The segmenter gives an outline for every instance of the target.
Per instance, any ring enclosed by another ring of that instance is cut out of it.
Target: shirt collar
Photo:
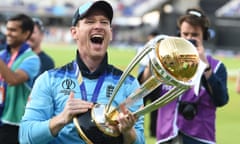
[[[29,48],[29,45],[27,43],[23,43],[20,47],[19,52],[18,50],[18,55],[22,54],[23,52]],[[7,45],[7,50],[10,54],[10,49],[11,49],[9,45]]]
[[[93,79],[97,78],[106,71],[108,63],[107,53],[105,54],[104,58],[99,66],[96,70],[97,71],[95,71],[91,73],[87,66],[84,63],[81,58],[79,54],[79,52],[77,49],[76,56],[77,63],[81,72],[83,76],[89,78],[89,79]]]

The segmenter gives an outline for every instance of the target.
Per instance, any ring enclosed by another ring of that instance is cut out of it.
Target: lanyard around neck
[[[104,81],[106,75],[106,71],[105,70],[104,74],[103,74],[100,76],[94,89],[93,95],[91,101],[91,102],[96,103],[97,99],[98,99],[99,93]],[[77,65],[77,71],[78,71],[77,73],[78,77],[78,81],[80,85],[80,87],[82,99],[87,101],[87,90],[84,82],[82,78],[82,75]]]
[[[91,101],[91,102],[95,103],[97,101],[99,94],[101,88],[106,74],[104,74],[106,73],[102,74],[98,80],[96,85],[94,89],[93,95]],[[83,80],[80,86],[81,91],[82,99],[87,101],[87,93],[86,88]]]
[[[16,52],[12,54],[10,59],[8,63],[7,64],[9,68],[11,67],[16,58],[18,54],[18,52]]]

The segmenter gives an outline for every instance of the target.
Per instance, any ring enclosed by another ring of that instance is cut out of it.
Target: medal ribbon
[[[106,72],[103,72],[105,73],[100,76],[94,89],[93,95],[91,101],[91,102],[96,103],[97,100],[99,95],[100,90],[103,84],[104,78],[105,80]],[[78,72],[77,73],[78,77],[78,81],[80,85],[81,95],[82,95],[82,99],[87,101],[87,92],[84,81],[83,81],[81,72],[80,71],[77,65]]]

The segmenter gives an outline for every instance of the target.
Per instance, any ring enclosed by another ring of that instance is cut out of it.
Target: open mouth
[[[91,40],[92,43],[98,44],[102,44],[104,39],[102,35],[93,35],[90,40]]]

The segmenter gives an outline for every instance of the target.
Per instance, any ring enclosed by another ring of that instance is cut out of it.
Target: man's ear
[[[71,34],[73,38],[73,39],[77,40],[78,39],[77,36],[77,31],[76,27],[71,27],[70,30]]]

